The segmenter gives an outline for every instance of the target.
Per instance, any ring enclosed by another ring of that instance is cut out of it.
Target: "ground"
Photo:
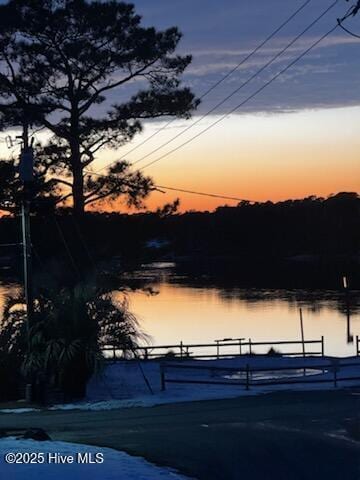
[[[360,403],[360,390],[349,390],[306,392],[285,392],[233,399],[181,403],[144,408],[132,408],[107,411],[52,411],[24,413],[20,415],[0,414],[0,428],[29,427],[40,427],[45,429],[53,439],[109,447],[143,457],[154,463],[175,468],[185,475],[202,480],[230,480],[244,478],[267,480],[322,480],[359,480],[360,476]]]
[[[151,479],[170,480],[187,480],[171,470],[152,465],[144,460],[112,449],[93,447],[65,442],[49,441],[20,440],[15,438],[0,439],[0,471],[3,476],[8,475],[13,480],[36,480],[42,476],[48,480],[59,480],[65,478],[69,480],[82,480],[87,476],[93,480],[147,480]],[[15,464],[11,463],[14,459],[13,453],[16,453],[18,462],[24,462]],[[33,463],[28,463],[30,458]],[[8,458],[7,463],[4,457]]]

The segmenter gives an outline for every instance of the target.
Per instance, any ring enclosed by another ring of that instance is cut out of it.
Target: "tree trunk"
[[[71,138],[70,143],[71,157],[71,161],[73,177],[72,194],[73,192],[73,208],[75,215],[80,216],[84,214],[85,207],[84,194],[84,185],[83,170],[81,162],[81,158],[79,138],[79,115],[77,109],[74,108],[72,112],[71,125]]]
[[[84,215],[84,209],[85,205],[84,200],[84,185],[83,172],[80,164],[75,166],[73,163],[73,184],[72,188],[73,198],[73,207],[75,215],[80,216]]]

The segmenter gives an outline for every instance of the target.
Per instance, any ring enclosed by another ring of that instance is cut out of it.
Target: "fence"
[[[190,358],[197,359],[203,359],[224,358],[237,356],[258,354],[255,350],[259,347],[290,346],[291,348],[300,346],[299,351],[281,352],[285,356],[324,356],[324,337],[318,340],[302,340],[254,342],[250,338],[247,342],[242,339],[232,340],[228,341],[224,340],[219,340],[212,343],[202,344],[185,344],[181,341],[180,344],[136,347],[134,351],[139,357],[146,360],[170,356],[181,359],[186,359]],[[112,346],[105,346],[102,350],[106,357],[113,360],[122,359],[125,357],[123,349]],[[228,351],[229,347],[233,348],[232,352]],[[306,351],[306,347],[312,348]]]
[[[332,383],[335,389],[339,383],[346,381],[360,381],[360,362],[339,363],[339,359],[331,359],[328,364],[323,363],[318,365],[304,364],[293,366],[271,367],[266,368],[262,367],[253,367],[248,364],[244,367],[223,367],[200,365],[194,365],[164,364],[160,366],[161,388],[164,392],[167,383],[188,384],[224,385],[231,386],[241,386],[248,390],[252,387],[263,386],[291,385],[300,384],[309,384]],[[201,372],[209,372],[211,378],[213,378],[218,374],[242,374],[245,380],[239,381],[226,380],[223,375],[221,380],[213,380],[201,378],[170,378],[165,375],[170,370],[186,370]],[[288,372],[295,371],[295,375],[299,370],[303,370],[304,374],[301,378],[288,376],[283,378],[272,378],[265,380],[254,380],[254,374],[261,372],[263,374],[284,371]],[[357,371],[356,375],[346,376],[339,376],[342,370],[355,367]],[[324,376],[316,379],[317,375],[306,375],[306,370],[321,370]]]

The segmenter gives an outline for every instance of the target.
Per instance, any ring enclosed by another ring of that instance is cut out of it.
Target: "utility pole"
[[[23,255],[24,281],[24,287],[26,302],[27,316],[28,343],[30,339],[30,330],[33,324],[33,319],[34,309],[33,302],[32,273],[32,258],[31,245],[30,222],[30,210],[32,190],[33,172],[33,152],[32,145],[29,145],[29,124],[25,121],[23,125],[22,144],[19,169],[20,178],[23,183],[22,210],[22,233]]]
[[[22,201],[22,233],[23,255],[24,281],[24,287],[26,303],[27,321],[27,336],[28,350],[30,347],[30,332],[33,325],[34,309],[34,304],[32,282],[32,258],[31,245],[30,222],[30,210],[32,190],[33,172],[33,152],[32,145],[29,145],[29,123],[25,120],[23,124],[22,145],[20,157],[19,174],[23,184]],[[33,387],[33,382],[30,378],[30,383],[27,383],[25,396],[27,401],[31,402],[34,396]]]
[[[302,349],[302,353],[304,358],[306,357],[305,346],[304,328],[303,321],[303,317],[302,308],[300,308],[299,311],[300,323],[301,339]]]
[[[349,284],[347,276],[343,276],[343,288],[345,293],[346,307],[347,330],[347,343],[350,344],[354,342],[354,338],[352,334],[351,333],[351,316],[350,309]]]
[[[305,345],[304,327],[303,322],[303,314],[301,306],[299,310],[300,320],[301,339],[302,347],[302,352],[304,360],[306,358]],[[303,375],[306,376],[306,367],[304,367],[303,370]]]

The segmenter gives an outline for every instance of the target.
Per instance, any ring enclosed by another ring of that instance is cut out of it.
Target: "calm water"
[[[299,307],[303,309],[305,333],[306,339],[319,339],[325,335],[325,354],[345,356],[355,354],[355,343],[349,338],[348,326],[353,337],[360,334],[360,292],[352,292],[348,301],[342,292],[331,291],[265,290],[218,286],[214,280],[210,281],[205,277],[195,280],[176,273],[175,264],[154,264],[145,268],[136,275],[146,281],[153,293],[136,292],[130,295],[130,306],[141,322],[142,327],[152,338],[153,344],[178,344],[181,340],[185,343],[206,343],[227,337],[252,339],[254,341],[300,340]],[[13,286],[0,283],[0,311],[4,296]],[[281,347],[282,352],[286,352],[286,347]],[[258,348],[259,353],[266,351]],[[350,313],[350,324],[347,320]]]
[[[350,312],[350,334],[354,337],[360,335],[359,292],[353,292],[348,302],[343,293],[334,291],[313,291],[259,290],[218,287],[204,278],[195,282],[185,276],[178,276],[172,264],[155,264],[138,274],[148,280],[156,294],[150,295],[139,292],[131,294],[131,309],[137,314],[145,331],[152,336],[154,344],[173,344],[182,341],[186,343],[205,343],[224,338],[250,338],[254,341],[294,340],[300,339],[299,307],[303,310],[305,338],[318,340],[325,335],[325,354],[346,356],[355,354],[355,344],[348,335],[347,313]],[[286,351],[286,347],[281,347],[281,351]]]

